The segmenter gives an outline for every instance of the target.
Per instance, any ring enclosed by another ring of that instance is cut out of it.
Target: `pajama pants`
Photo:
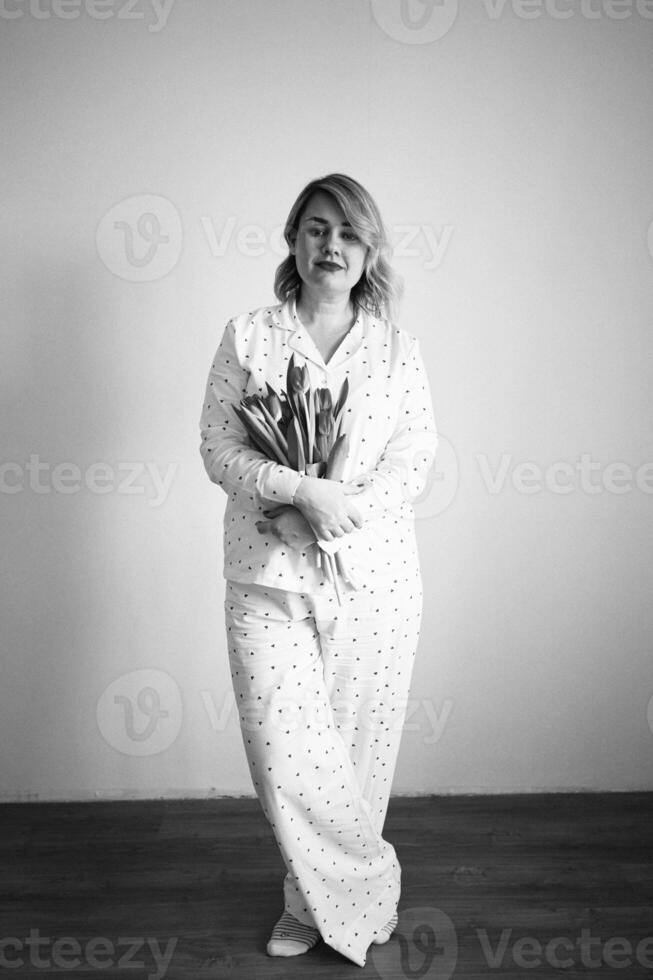
[[[418,569],[403,582],[392,587],[344,589],[340,607],[334,594],[309,594],[227,581],[224,606],[231,674],[246,755],[253,784],[288,871],[283,882],[285,909],[302,922],[316,927],[326,943],[359,966],[365,966],[369,944],[397,910],[402,872],[393,846],[381,837],[405,716],[413,665],[419,636],[423,595]]]

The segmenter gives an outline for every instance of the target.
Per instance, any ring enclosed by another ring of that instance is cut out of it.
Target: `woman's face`
[[[299,276],[312,292],[330,296],[351,292],[363,273],[367,247],[361,241],[348,223],[342,210],[333,197],[319,190],[309,198],[303,210],[294,242],[290,247],[290,252],[294,255]]]

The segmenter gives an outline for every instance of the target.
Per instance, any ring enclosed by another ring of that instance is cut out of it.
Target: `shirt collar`
[[[295,295],[293,292],[285,302],[270,310],[270,323],[276,327],[290,332],[287,342],[288,346],[306,359],[312,361],[324,370],[330,370],[349,360],[360,348],[368,332],[368,314],[358,307],[356,320],[327,364],[326,365],[309,333],[297,316]]]

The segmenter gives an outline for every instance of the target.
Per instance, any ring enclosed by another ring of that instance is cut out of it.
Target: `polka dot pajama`
[[[245,751],[254,786],[287,868],[283,887],[285,909],[298,920],[318,928],[325,942],[357,965],[364,966],[369,945],[396,910],[400,894],[401,870],[394,847],[381,837],[399,748],[420,628],[423,597],[418,567],[399,584],[343,591],[341,607],[334,595],[293,592],[262,585],[227,581],[224,604],[230,666]]]

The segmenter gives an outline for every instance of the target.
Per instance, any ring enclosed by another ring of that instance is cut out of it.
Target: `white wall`
[[[427,603],[394,791],[404,793],[653,788],[651,644],[652,338],[653,256],[647,240],[653,215],[653,5],[593,0],[523,5],[484,0],[429,6],[410,0],[409,12],[426,26],[402,26],[399,0],[176,0],[168,10],[142,0],[130,10],[123,0],[96,9],[90,2],[7,1],[0,17],[3,133],[10,146],[2,164],[2,445],[4,562],[1,797],[7,801],[252,793],[232,698],[224,634],[221,526],[225,494],[208,480],[200,460],[198,422],[209,364],[229,316],[274,300],[275,235],[297,193],[309,179],[335,169],[349,173],[370,187],[391,226],[407,288],[402,324],[422,339],[442,441],[435,480],[418,507],[418,531]],[[590,493],[575,472],[569,493],[556,493],[545,475],[534,494],[514,483],[518,463],[579,465],[585,453],[594,468]],[[130,262],[122,229],[149,210],[168,240],[153,247],[136,233]],[[94,463],[106,463],[104,494],[84,486]],[[136,467],[132,492],[123,484],[129,463]],[[39,493],[29,457],[42,464]],[[503,458],[506,482],[490,486]],[[246,224],[259,229],[250,240],[237,237]],[[154,474],[171,483],[156,492]]]

